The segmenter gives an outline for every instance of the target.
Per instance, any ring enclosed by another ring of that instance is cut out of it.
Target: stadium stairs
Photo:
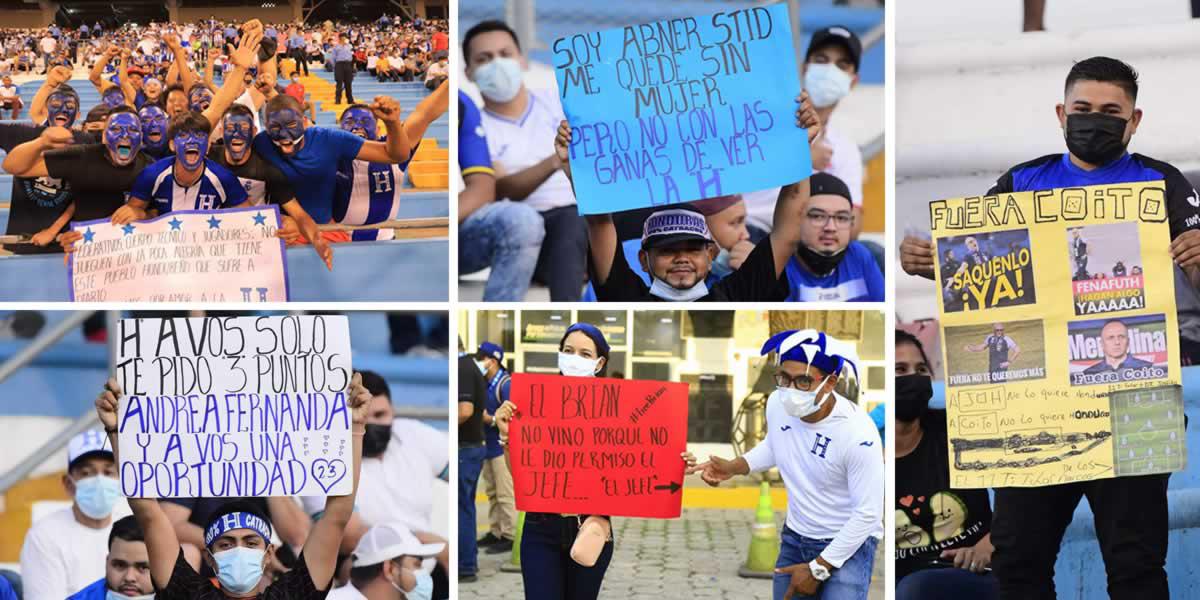
[[[0,421],[5,423],[4,436],[0,437],[0,474],[5,473],[78,417],[92,410],[93,399],[107,377],[108,363],[105,344],[86,342],[77,329],[0,384],[0,397],[15,400],[0,403]],[[447,358],[400,356],[389,353],[389,328],[383,313],[349,313],[354,368],[376,371],[387,380],[397,409],[412,408],[444,412],[449,400],[448,389],[449,367]],[[36,519],[66,504],[69,500],[61,483],[65,459],[65,448],[50,455],[32,475],[0,496],[0,568],[13,568],[18,561],[25,533]],[[12,357],[28,343],[0,340],[0,364]],[[47,327],[67,317],[68,312],[45,312]],[[445,432],[449,422],[444,417],[424,422]],[[440,522],[446,519],[446,489],[436,492],[442,496]],[[122,502],[117,509],[128,514],[126,505]]]
[[[529,48],[530,70],[525,75],[525,84],[534,89],[554,89],[553,54],[548,48],[556,39],[568,35],[670,18],[709,14],[724,10],[736,10],[762,5],[753,1],[680,0],[649,5],[642,0],[615,0],[599,3],[588,0],[563,0],[539,3],[536,21],[537,44],[523,43],[523,47]],[[838,107],[837,127],[864,148],[882,139],[885,130],[884,107],[885,44],[881,41],[867,49],[862,60],[859,85]],[[861,37],[884,21],[883,9],[834,6],[831,0],[804,0],[801,4],[802,35],[799,46],[806,49],[812,32],[828,26],[839,25],[848,27]],[[884,244],[886,182],[884,153],[880,152],[867,161],[865,179],[868,214],[863,237]],[[504,0],[478,0],[460,6],[460,34],[484,19],[505,19]],[[460,300],[481,301],[490,268],[459,277]],[[549,301],[549,289],[535,281],[526,295],[525,301]],[[461,88],[479,104],[483,104],[477,88],[463,77]]]
[[[289,247],[287,265],[292,301],[412,301],[448,299],[447,273],[449,269],[447,231],[440,229],[410,234],[399,229],[396,240],[334,245],[334,272],[329,272],[309,247]],[[447,182],[449,115],[444,114],[430,126],[409,171],[397,218],[401,219],[449,217]],[[69,299],[67,272],[60,255],[12,256],[0,250],[0,297],[16,301],[63,301]],[[316,125],[336,127],[336,117],[344,105],[333,105],[333,76],[314,63],[303,81],[317,111]],[[355,78],[357,96],[366,102],[381,94],[395,97],[407,112],[429,93],[420,83],[379,83],[363,72]],[[79,93],[83,112],[100,102],[100,95],[79,68],[70,83]],[[0,170],[0,232],[7,230],[13,176]],[[28,107],[44,77],[18,82],[26,106],[20,122],[28,122]]]
[[[1196,557],[1200,555],[1200,471],[1196,467],[1200,458],[1200,433],[1196,428],[1200,413],[1200,367],[1186,367],[1182,369],[1185,410],[1190,426],[1187,435],[1188,453],[1185,470],[1171,474],[1168,491],[1169,513],[1169,549],[1165,566],[1172,598],[1200,598],[1200,580],[1196,576]],[[1055,569],[1055,584],[1059,598],[1066,600],[1100,600],[1108,598],[1105,570],[1096,536],[1092,509],[1085,498],[1081,501],[1065,534]],[[934,396],[930,404],[931,408],[945,408],[944,384],[935,381]]]

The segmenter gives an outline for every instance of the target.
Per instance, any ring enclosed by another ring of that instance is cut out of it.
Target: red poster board
[[[520,409],[510,428],[509,450],[518,511],[656,518],[680,517],[684,463],[679,455],[686,450],[688,403],[688,387],[686,383],[523,374],[513,374],[509,398]]]

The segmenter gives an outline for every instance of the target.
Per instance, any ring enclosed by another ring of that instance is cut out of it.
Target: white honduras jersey
[[[339,169],[333,211],[334,222],[350,225],[362,225],[379,223],[397,218],[406,163],[399,165],[384,163],[374,163],[362,160],[353,160],[350,169]],[[370,240],[394,240],[394,229],[373,230],[355,231],[352,236],[355,241]]]
[[[882,443],[874,423],[865,412],[847,399],[836,395],[837,403],[829,416],[817,423],[807,423],[788,414],[781,403],[773,397],[767,403],[767,438],[744,456],[753,472],[763,471],[773,466],[778,467],[788,493],[787,527],[807,538],[833,540],[820,556],[838,568],[856,552],[868,536],[882,539],[885,484]]]
[[[559,100],[553,92],[528,90],[529,99],[526,112],[515,120],[495,114],[485,109],[481,110],[481,121],[488,143],[488,148],[492,164],[505,174],[517,173],[534,165],[554,154],[554,138],[560,122],[565,119]],[[551,175],[522,202],[541,212],[556,208],[575,204],[575,198],[569,181],[560,170]]]

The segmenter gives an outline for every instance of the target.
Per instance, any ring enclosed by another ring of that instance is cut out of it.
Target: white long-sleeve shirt
[[[89,528],[77,522],[70,507],[48,515],[36,522],[26,535],[20,557],[21,572],[24,589],[24,597],[28,600],[61,600],[105,576],[105,562],[108,551],[107,543],[111,525],[98,529]]]
[[[833,539],[820,556],[837,569],[855,553],[868,537],[882,539],[885,479],[881,440],[872,420],[866,413],[847,399],[837,395],[834,410],[818,423],[807,423],[786,413],[781,403],[771,398],[766,407],[768,432],[765,440],[743,456],[753,472],[761,472],[774,466],[779,468],[788,493],[787,527],[800,535],[815,539]]]

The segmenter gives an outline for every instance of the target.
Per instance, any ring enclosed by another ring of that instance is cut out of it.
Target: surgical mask
[[[142,137],[145,147],[152,151],[160,151],[168,145],[167,135],[168,119],[166,113],[157,106],[149,105],[139,110],[139,116],[142,123]],[[157,141],[151,137],[157,133]]]
[[[484,96],[492,101],[502,103],[509,102],[517,96],[522,86],[522,72],[520,63],[516,59],[500,57],[477,67],[474,73],[473,79]]]
[[[832,254],[827,254],[812,250],[802,243],[797,248],[798,254],[814,275],[821,276],[826,276],[834,272],[838,267],[844,258],[846,249],[844,248]]]
[[[231,549],[211,554],[217,565],[218,579],[223,589],[238,594],[243,594],[249,592],[257,586],[263,575],[263,561],[265,554],[265,550],[248,548],[239,546]]]
[[[199,168],[204,162],[208,146],[208,136],[201,131],[184,131],[176,134],[172,140],[175,146],[176,158],[187,170],[193,171]]]
[[[137,115],[129,113],[119,113],[114,116],[110,117],[104,131],[104,142],[109,151],[113,163],[119,166],[125,166],[133,163],[140,149],[142,140],[141,123]]]
[[[693,301],[708,295],[708,289],[704,281],[700,281],[690,288],[682,290],[677,289],[667,284],[663,281],[657,278],[652,276],[652,282],[649,291],[650,294],[659,298],[670,301],[683,301],[681,302]]]
[[[1102,113],[1074,113],[1068,115],[1064,135],[1067,146],[1071,154],[1090,164],[1100,166],[1110,163],[1124,154],[1127,144],[1124,140],[1124,134],[1128,121],[1119,117]]]
[[[817,392],[825,383],[824,379],[811,391],[804,391],[789,387],[785,388],[777,388],[768,399],[768,404],[773,400],[782,403],[785,410],[789,415],[798,418],[804,418],[819,411],[825,398],[817,398]]]
[[[75,503],[83,514],[93,519],[103,519],[110,516],[118,499],[122,497],[118,480],[109,476],[98,475],[75,481]]]
[[[590,359],[578,355],[559,352],[558,357],[558,367],[563,376],[580,377],[591,377],[596,375],[599,359]]]
[[[374,457],[381,456],[385,451],[391,439],[391,426],[383,424],[366,424],[363,439],[363,455],[366,457]]]
[[[896,376],[895,396],[896,400],[895,415],[897,420],[908,422],[918,419],[926,410],[932,395],[932,384],[931,377],[927,375],[912,374],[914,375]]]
[[[486,377],[488,369],[486,363],[487,362],[474,361],[481,374]]]
[[[377,140],[377,120],[374,115],[370,110],[362,108],[353,108],[347,110],[343,115],[339,124],[342,130],[349,132],[369,140]]]
[[[226,150],[235,162],[240,162],[251,150],[251,145],[254,132],[254,123],[252,118],[244,115],[227,115],[224,120],[222,137]],[[241,142],[236,147],[232,142]]]
[[[156,597],[154,593],[137,596],[127,596],[111,590],[106,590],[105,600],[151,600]]]
[[[53,92],[47,100],[46,107],[48,113],[47,126],[60,126],[69,128],[73,125],[78,115],[79,100],[77,96],[71,93]]]
[[[418,571],[414,571],[416,582],[414,589],[410,591],[405,591],[396,583],[390,582],[395,589],[404,595],[405,600],[432,600],[433,586],[433,581],[431,575],[423,570]]]
[[[804,81],[804,87],[807,92],[814,107],[825,108],[835,104],[849,93],[852,82],[852,76],[844,72],[832,63],[814,63],[807,66]]]

